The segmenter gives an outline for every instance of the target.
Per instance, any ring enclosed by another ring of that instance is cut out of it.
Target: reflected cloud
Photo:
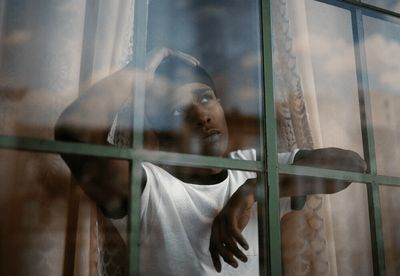
[[[324,62],[322,64],[324,69],[327,73],[338,75],[336,74],[345,74],[354,70],[354,50],[353,46],[341,38],[336,38],[333,40],[333,38],[316,35],[311,35],[310,40],[313,44],[312,48],[318,58]]]
[[[11,46],[15,46],[27,43],[28,42],[32,39],[32,33],[28,31],[24,30],[16,30],[5,36],[2,38],[1,38],[0,42],[2,45]]]
[[[376,82],[373,86],[379,85],[381,91],[385,91],[399,93],[400,81],[400,64],[396,58],[400,55],[400,42],[389,38],[381,34],[374,34],[366,37],[365,44],[367,53],[368,71],[371,83]],[[346,75],[350,74],[355,71],[354,48],[353,44],[340,38],[333,38],[314,34],[309,36],[312,43],[312,49],[317,59],[321,61],[318,65],[328,74],[335,75],[346,80]],[[307,51],[308,43],[306,36],[302,36],[296,43],[296,48],[301,53]]]
[[[241,58],[241,63],[240,63],[242,67],[248,69],[259,66],[260,62],[261,64],[260,55],[257,53],[252,53],[246,55]]]
[[[81,1],[71,1],[67,2],[59,3],[58,10],[62,12],[75,13],[80,13],[82,8],[82,3],[79,2]]]
[[[252,91],[254,88],[250,87],[244,87],[238,91],[238,93],[237,97],[238,97],[237,101],[243,105],[250,105],[254,106],[254,102],[258,101],[257,96],[254,92],[253,94]],[[252,112],[255,113],[255,111]]]
[[[380,84],[384,86],[384,88],[390,90],[390,91],[399,93],[400,81],[400,65],[395,57],[398,57],[400,53],[400,42],[386,38],[380,34],[376,34],[369,36],[366,40],[366,45],[369,55],[367,56],[368,60],[368,67],[369,73],[374,75],[379,80]]]

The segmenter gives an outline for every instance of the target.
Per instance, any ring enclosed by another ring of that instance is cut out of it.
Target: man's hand
[[[250,179],[244,184],[234,193],[225,206],[215,218],[212,225],[210,243],[209,249],[214,266],[218,273],[221,271],[220,255],[225,262],[236,268],[238,267],[238,263],[234,256],[243,262],[247,262],[247,257],[237,245],[238,242],[241,247],[247,250],[249,246],[242,234],[243,229],[245,228],[249,221],[251,213],[251,209],[255,201],[255,195],[256,183],[255,179]]]
[[[322,149],[308,150],[302,150],[295,156],[294,165],[347,171],[363,173],[367,170],[367,166],[365,162],[356,152],[337,148],[320,148]],[[280,197],[291,196],[302,196],[312,194],[330,194],[338,192],[349,186],[352,183],[344,181],[330,179],[326,179],[314,177],[289,175],[280,175]]]
[[[365,172],[367,168],[365,161],[355,152],[350,150],[346,150],[338,148],[320,148],[322,149],[308,150],[301,150],[296,156],[294,162],[295,165],[306,166],[310,166],[314,167],[331,169],[348,171],[357,172]]]

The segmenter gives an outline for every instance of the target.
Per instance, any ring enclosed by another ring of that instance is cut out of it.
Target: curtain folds
[[[314,148],[315,140],[312,130],[301,77],[300,76],[297,53],[295,52],[292,31],[293,19],[290,17],[287,0],[272,1],[274,72],[274,79],[276,103],[278,132],[278,150],[282,152],[291,150],[295,148]],[[304,207],[301,211],[293,211],[284,216],[281,221],[282,247],[282,252],[284,275],[335,275],[332,265],[335,266],[334,256],[329,256],[325,221],[326,207],[325,197],[321,195],[313,195],[308,197]],[[299,14],[305,8],[299,1],[293,5],[297,6],[296,13]],[[317,143],[321,140],[317,136]],[[309,90],[314,88],[308,86]]]

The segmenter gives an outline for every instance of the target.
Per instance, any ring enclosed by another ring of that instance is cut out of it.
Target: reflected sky
[[[348,89],[353,86],[355,73],[355,64],[354,47],[351,26],[350,12],[342,9],[311,1],[307,1],[307,14],[310,15],[308,19],[309,37],[314,64],[319,69],[314,71],[318,79],[318,75],[332,75],[331,80],[325,78],[324,87],[319,93],[324,93],[328,94],[332,93],[332,87],[336,87],[340,86],[344,89]],[[388,92],[400,95],[400,65],[395,57],[398,57],[400,53],[400,26],[394,23],[374,18],[368,16],[364,16],[365,48],[367,57],[367,66],[370,90],[376,92]],[[297,47],[301,50],[301,45]]]
[[[364,23],[365,27],[367,62],[369,75],[370,87],[371,91],[378,92],[386,92],[400,95],[400,65],[397,58],[400,54],[400,25],[379,19],[366,16],[364,16]]]
[[[179,50],[189,54],[200,60],[205,69],[210,72],[216,84],[218,97],[220,97],[225,108],[249,114],[258,114],[258,108],[261,83],[260,56],[260,46],[259,9],[257,1],[229,1],[225,0],[221,1],[205,1],[187,0],[183,1],[161,0],[151,0],[149,8],[148,50],[159,47],[166,47]]]

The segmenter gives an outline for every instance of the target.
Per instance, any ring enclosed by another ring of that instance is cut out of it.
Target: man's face
[[[165,101],[159,104],[161,120],[165,122],[169,129],[160,130],[156,130],[160,145],[160,149],[163,150],[184,153],[219,156],[223,155],[227,148],[228,140],[228,132],[224,112],[212,88],[203,83],[195,82],[180,86],[172,91],[165,97]]]

